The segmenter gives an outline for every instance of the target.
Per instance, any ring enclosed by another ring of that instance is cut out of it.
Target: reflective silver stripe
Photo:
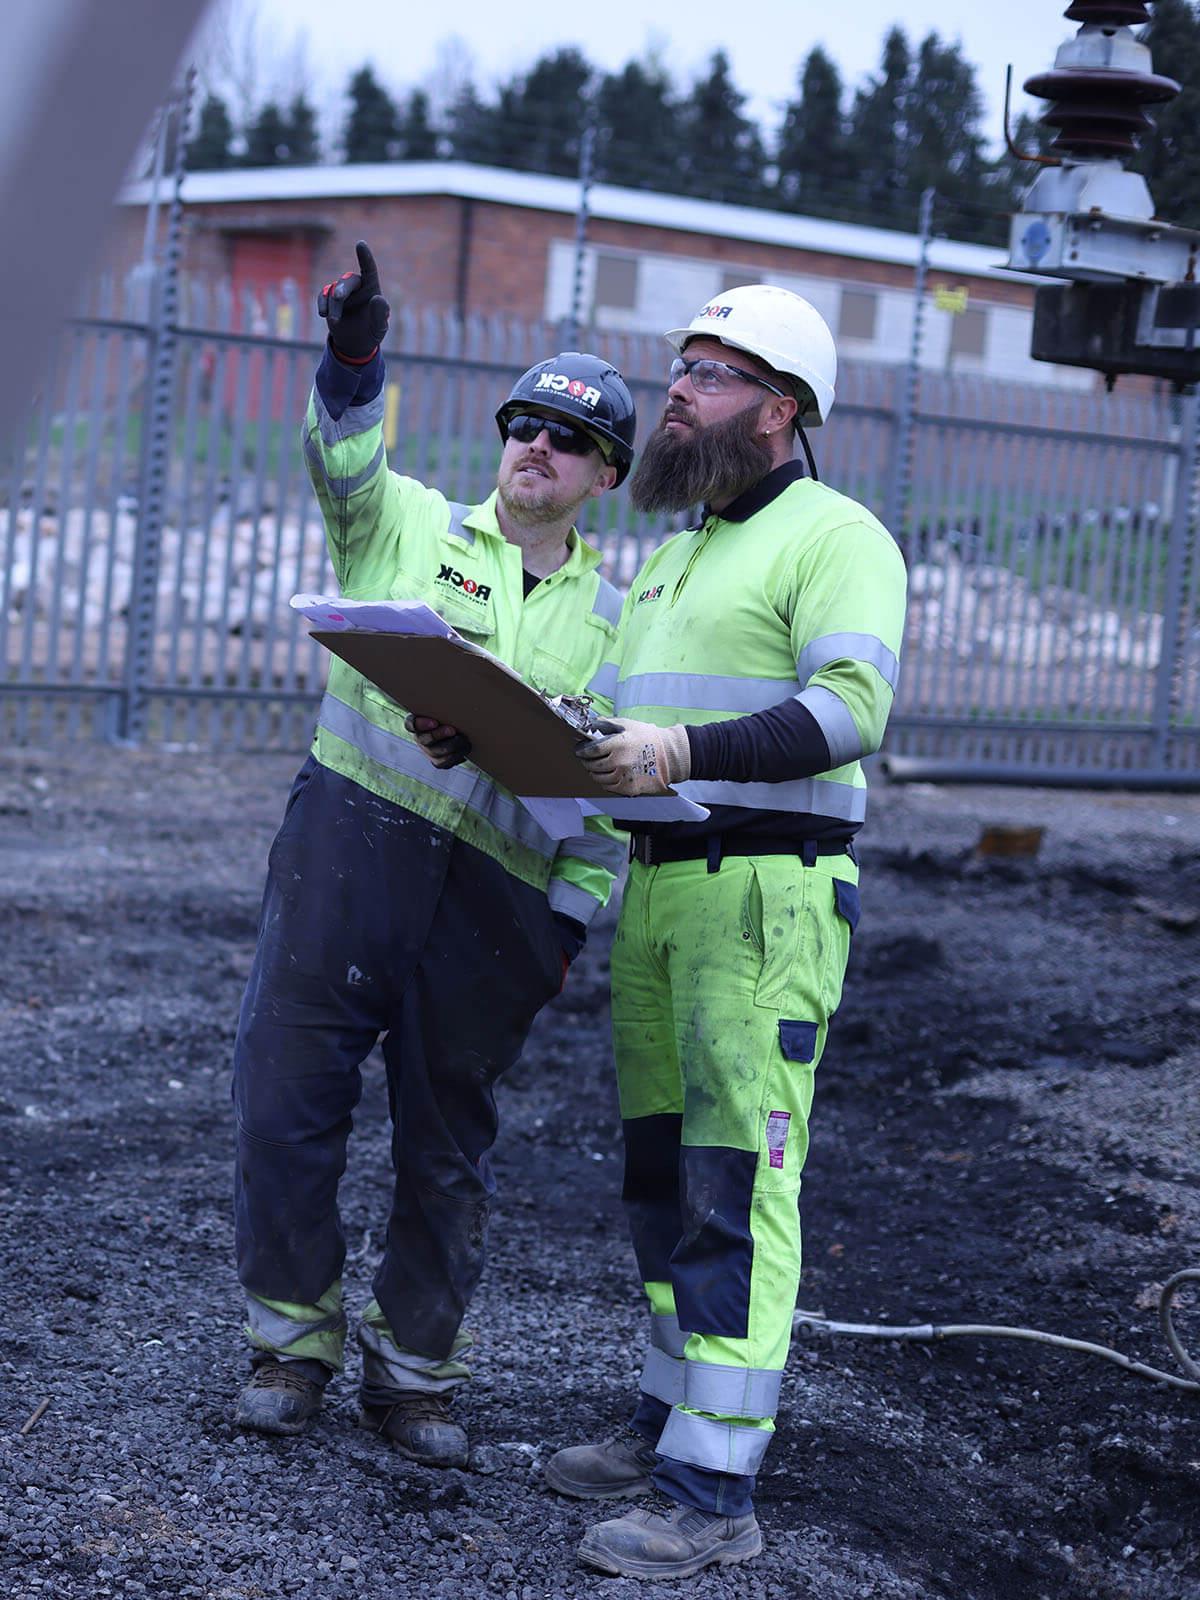
[[[312,397],[321,437],[327,445],[334,445],[381,424],[385,416],[386,391],[382,390],[374,399],[361,406],[349,406],[340,419],[335,420],[329,412],[318,390],[314,387]]]
[[[329,473],[322,455],[310,436],[306,434],[303,442],[306,456],[320,474],[335,496],[344,499],[361,488],[377,474],[385,459],[385,445],[381,440],[368,466],[356,474],[340,477],[336,477]]]
[[[608,662],[602,665],[595,674],[586,687],[586,693],[602,697],[610,701],[614,700],[617,689],[618,669],[615,663]]]
[[[359,1326],[359,1338],[363,1359],[363,1379],[371,1388],[403,1392],[446,1393],[463,1385],[469,1379],[466,1370],[452,1357],[428,1358],[400,1348],[365,1319]],[[449,1365],[460,1367],[460,1371],[453,1376],[437,1375]]]
[[[652,1347],[647,1351],[639,1384],[640,1391],[672,1406],[682,1403],[684,1396],[684,1362]]]
[[[832,691],[821,685],[811,685],[795,697],[812,715],[818,724],[829,748],[832,768],[840,767],[859,758],[864,752],[864,744],[850,711],[843,700]]]
[[[868,634],[846,632],[831,634],[811,641],[801,653],[797,663],[797,677],[805,687],[816,672],[833,661],[845,659],[863,662],[874,667],[894,691],[898,682],[899,664],[896,654],[878,638]]]
[[[681,1359],[684,1355],[688,1334],[681,1330],[676,1315],[652,1313],[650,1342],[652,1347],[661,1350],[670,1356]]]
[[[684,1405],[690,1409],[728,1416],[754,1418],[773,1418],[778,1407],[783,1372],[776,1370],[731,1367],[687,1360],[685,1364]]]
[[[694,781],[690,780],[676,786],[677,792],[698,803],[708,805],[729,805],[755,809],[810,814],[860,822],[866,817],[867,789],[832,780],[814,778],[769,784]]]
[[[330,1314],[322,1314],[317,1307],[310,1308],[314,1314],[310,1320],[298,1320],[285,1316],[248,1293],[246,1297],[248,1323],[254,1342],[261,1348],[284,1354],[294,1345],[311,1336],[341,1332],[346,1327],[346,1319],[341,1310]]]
[[[474,508],[464,503],[458,502],[448,502],[450,513],[449,533],[462,539],[467,543],[472,545],[475,541],[475,534],[473,530],[465,526],[465,518]]]
[[[714,1471],[753,1475],[758,1471],[773,1434],[770,1430],[734,1426],[699,1417],[677,1408],[672,1410],[656,1447],[658,1454]]]
[[[801,685],[796,679],[759,679],[684,673],[648,673],[631,676],[619,681],[616,696],[616,710],[631,706],[642,706],[750,713],[765,709],[795,696]]]
[[[562,878],[552,878],[547,890],[547,900],[552,911],[557,911],[588,926],[600,907],[600,903],[594,895]]]
[[[592,608],[594,613],[599,615],[614,627],[618,624],[623,606],[623,600],[619,591],[609,582],[601,576],[598,580],[597,594]]]
[[[559,842],[548,835],[519,801],[500,789],[474,767],[466,764],[444,771],[435,768],[412,742],[382,729],[329,693],[323,699],[318,722],[380,766],[398,773],[464,806],[503,834],[551,861],[557,852]]]
[[[627,859],[628,848],[627,841],[597,832],[572,835],[560,841],[559,854],[600,866],[615,874],[623,867]]]

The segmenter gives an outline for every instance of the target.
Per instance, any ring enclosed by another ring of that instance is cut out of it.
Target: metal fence
[[[97,737],[219,748],[301,748],[308,738],[326,661],[286,607],[293,591],[329,591],[334,582],[298,445],[298,425],[322,342],[313,311],[288,289],[240,298],[183,283],[169,269],[105,288],[68,330],[0,488],[0,714],[9,740]],[[823,479],[892,519],[910,567],[911,596],[901,687],[887,747],[893,771],[1048,781],[1200,783],[1200,582],[1195,561],[1195,400],[1004,386],[954,374],[922,373],[916,407],[906,404],[904,370],[845,364],[832,422],[813,438]],[[386,433],[393,467],[471,502],[493,486],[498,442],[491,414],[517,372],[559,345],[556,328],[401,312],[389,336]],[[624,587],[668,526],[636,514],[623,493],[595,502],[590,527],[613,580]],[[629,375],[645,422],[657,414],[663,392],[664,348],[658,340],[597,334],[588,341]]]

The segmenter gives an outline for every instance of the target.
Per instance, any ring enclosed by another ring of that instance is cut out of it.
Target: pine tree
[[[836,65],[819,45],[811,51],[804,64],[799,83],[799,98],[788,103],[779,137],[777,155],[777,198],[781,208],[816,216],[846,216],[854,213],[853,195],[847,194],[853,179],[848,163],[847,137],[842,111],[842,81]]]
[[[588,94],[593,68],[575,47],[564,47],[537,59],[528,74],[500,87],[496,117],[500,136],[497,164],[543,173],[572,177],[578,172],[581,138],[589,114]]]
[[[345,159],[347,163],[384,162],[396,159],[399,152],[399,134],[395,104],[375,77],[370,66],[364,65],[351,79],[348,90],[351,106],[344,133]]]
[[[669,76],[656,62],[630,60],[619,72],[604,75],[596,93],[597,150],[596,170],[604,182],[631,187],[669,191],[676,187],[682,154],[674,88]]]
[[[1200,227],[1200,8],[1183,0],[1157,0],[1144,39],[1151,49],[1154,71],[1179,81],[1182,92],[1167,104],[1148,108],[1155,126],[1141,141],[1142,148],[1131,165],[1146,176],[1158,216],[1173,223],[1194,228]]]
[[[906,110],[902,173],[915,211],[916,198],[927,187],[934,188],[938,195],[937,228],[959,239],[1002,239],[1006,226],[1001,218],[987,216],[987,206],[1001,207],[1004,199],[992,188],[992,169],[986,156],[982,124],[983,106],[973,65],[963,57],[960,45],[945,43],[932,31],[919,46]]]
[[[681,113],[685,154],[681,186],[684,192],[711,200],[746,205],[764,204],[767,192],[765,180],[766,157],[759,129],[743,112],[746,97],[731,83],[729,59],[720,49],[711,57],[707,76],[697,82]]]
[[[187,153],[187,167],[192,171],[228,169],[236,163],[231,148],[233,129],[226,103],[221,97],[211,93],[205,98],[200,111],[195,138],[189,143]]]
[[[501,165],[499,123],[497,108],[486,105],[480,98],[472,83],[467,82],[459,92],[449,111],[447,134],[450,158],[454,160],[487,165]]]
[[[415,89],[407,100],[399,126],[399,137],[403,158],[412,161],[425,161],[434,159],[438,152],[438,136],[431,122],[429,97],[422,89]]]
[[[287,154],[286,164],[298,166],[309,166],[319,164],[320,152],[315,112],[302,89],[296,94],[288,108],[285,121]]]
[[[285,164],[289,155],[288,126],[276,103],[270,101],[264,104],[246,132],[246,149],[241,163],[245,166],[257,168]]]
[[[884,226],[913,226],[913,207],[908,198],[899,199],[911,187],[904,172],[906,141],[906,119],[912,69],[911,51],[903,28],[893,27],[884,39],[879,75],[857,90],[850,113],[847,141],[847,163],[855,178],[862,216]]]

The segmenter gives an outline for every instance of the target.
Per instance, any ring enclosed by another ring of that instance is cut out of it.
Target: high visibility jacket
[[[604,662],[611,652],[622,598],[597,571],[601,556],[571,530],[567,562],[524,597],[521,549],[505,540],[497,520],[494,495],[479,506],[454,508],[440,492],[389,470],[382,434],[384,394],[332,416],[317,386],[311,393],[303,434],[304,456],[324,519],[329,553],[346,599],[423,599],[465,637],[497,655],[532,685],[555,694],[591,693],[600,715],[609,712],[616,670]],[[469,762],[444,772],[433,767],[404,727],[405,710],[344,662],[333,658],[313,746],[316,760],[479,848],[524,882],[546,890],[551,908],[586,924],[606,899],[625,854],[608,819],[588,817],[582,835],[558,842],[547,834],[515,796]]]
[[[658,725],[699,724],[751,714],[795,697],[815,717],[830,751],[831,770],[778,783],[688,781],[678,792],[713,809],[716,824],[725,826],[754,814],[775,813],[794,832],[796,819],[812,818],[820,833],[834,820],[852,834],[865,816],[866,784],[859,758],[878,749],[894,696],[903,628],[906,580],[900,551],[883,525],[864,507],[821,483],[780,473],[785,486],[738,521],[710,513],[700,528],[679,533],[653,553],[635,580],[623,610],[616,713]]]

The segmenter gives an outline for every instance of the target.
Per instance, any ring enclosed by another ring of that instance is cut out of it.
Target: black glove
[[[553,911],[552,915],[557,931],[561,948],[568,963],[573,963],[582,950],[586,942],[587,934],[587,927],[577,920],[557,911]]]
[[[380,279],[373,255],[366,243],[360,240],[355,247],[360,271],[346,273],[323,288],[317,299],[318,314],[327,321],[331,346],[338,357],[353,364],[364,365],[375,355],[387,331],[390,312],[389,302],[380,294]]]

